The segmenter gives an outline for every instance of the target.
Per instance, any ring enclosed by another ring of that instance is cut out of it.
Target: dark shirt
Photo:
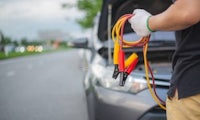
[[[178,91],[179,98],[183,98],[191,96],[198,94],[200,94],[200,22],[184,30],[178,31],[176,31],[176,50],[173,57],[172,64],[173,69],[172,78],[170,82],[171,84],[168,93],[169,96],[172,97],[174,96],[175,90],[177,87]]]

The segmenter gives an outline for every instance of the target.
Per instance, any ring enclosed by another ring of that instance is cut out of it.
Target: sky
[[[75,8],[67,9],[68,8],[63,9],[61,6],[62,3],[72,4],[76,4],[76,0],[0,0],[0,30],[5,34],[3,35],[8,36],[14,39],[19,40],[23,38],[33,39],[37,39],[39,38],[38,33],[40,31],[60,31],[65,34],[68,35],[76,37],[77,36],[81,36],[83,32],[83,31],[79,25],[74,20],[83,16],[83,13],[82,13]]]

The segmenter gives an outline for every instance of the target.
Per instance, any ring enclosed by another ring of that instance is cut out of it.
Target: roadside
[[[87,111],[86,101],[83,87],[82,82],[84,74],[84,71],[80,70],[79,66],[82,61],[79,57],[78,50],[71,49],[66,51],[59,51],[51,53],[22,57],[0,61],[0,106],[0,120],[88,120]]]
[[[0,52],[0,60],[8,59],[18,57],[32,55],[41,54],[53,52],[65,50],[71,49],[68,47],[63,47],[59,48],[50,50],[45,50],[41,52],[29,52],[27,51],[22,53],[20,52],[10,52],[10,53],[6,55],[4,52]]]

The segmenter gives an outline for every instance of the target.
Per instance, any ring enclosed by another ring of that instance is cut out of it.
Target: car
[[[125,14],[130,14],[134,9],[141,8],[146,10],[152,14],[156,14],[160,13],[169,7],[173,3],[169,0],[103,0],[102,9],[95,19],[93,28],[92,37],[87,39],[82,40],[82,46],[79,41],[77,48],[83,48],[87,50],[82,54],[91,54],[89,60],[87,57],[88,68],[85,75],[83,79],[83,83],[87,102],[89,119],[92,120],[166,120],[166,114],[165,110],[161,109],[151,96],[147,84],[145,74],[144,62],[143,57],[143,48],[124,48],[125,56],[126,58],[134,52],[138,54],[138,63],[135,68],[127,78],[126,82],[124,86],[119,86],[119,75],[117,79],[112,78],[114,67],[112,62],[113,48],[114,44],[109,36],[113,26],[120,17]],[[147,57],[153,72],[155,81],[156,89],[158,95],[162,100],[166,101],[166,94],[168,90],[170,84],[170,80],[172,71],[172,67],[171,63],[173,54],[175,50],[175,37],[174,32],[157,31],[152,33],[149,43],[149,47]],[[139,38],[130,27],[130,24],[126,23],[124,30],[124,38],[128,40],[134,40]],[[74,42],[73,46],[76,47],[76,42]],[[152,85],[152,77],[150,77],[151,83]],[[109,18],[111,21],[109,25]],[[83,56],[82,59],[86,59]]]

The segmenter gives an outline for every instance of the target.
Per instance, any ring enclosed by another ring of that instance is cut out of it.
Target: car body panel
[[[123,49],[125,53],[125,59],[134,52],[138,54],[139,60],[138,64],[135,69],[128,77],[124,87],[119,87],[119,78],[113,80],[112,76],[114,68],[113,64],[109,62],[109,54],[113,55],[113,43],[111,39],[107,37],[108,31],[108,26],[107,22],[108,14],[108,5],[112,4],[111,24],[111,28],[119,17],[124,14],[128,13],[132,13],[133,10],[137,8],[143,8],[152,13],[152,14],[156,14],[161,12],[167,8],[172,2],[169,0],[103,0],[103,4],[101,13],[97,15],[94,21],[94,25],[91,39],[88,39],[87,45],[88,44],[92,45],[87,48],[85,43],[82,44],[78,43],[78,47],[86,48],[82,53],[82,59],[86,59],[88,67],[86,74],[84,78],[83,82],[85,93],[87,100],[89,120],[166,120],[166,115],[165,111],[160,108],[155,102],[146,86],[146,78],[145,73],[143,56],[143,52],[142,48],[129,48]],[[151,34],[151,38],[149,42],[149,45],[147,57],[149,61],[155,79],[156,91],[158,95],[161,99],[165,101],[168,88],[170,84],[169,81],[171,77],[171,62],[174,50],[176,49],[175,44],[175,37],[173,32],[167,32],[159,31]],[[138,37],[131,28],[128,24],[125,27],[124,38],[130,40],[137,40]],[[134,91],[131,89],[137,89],[137,86],[133,86],[135,82],[139,84],[141,82],[143,86],[138,91]],[[87,57],[87,53],[89,49],[91,58],[89,60]],[[151,85],[152,83],[152,78],[149,74],[150,80]],[[111,52],[108,50],[111,49]]]

